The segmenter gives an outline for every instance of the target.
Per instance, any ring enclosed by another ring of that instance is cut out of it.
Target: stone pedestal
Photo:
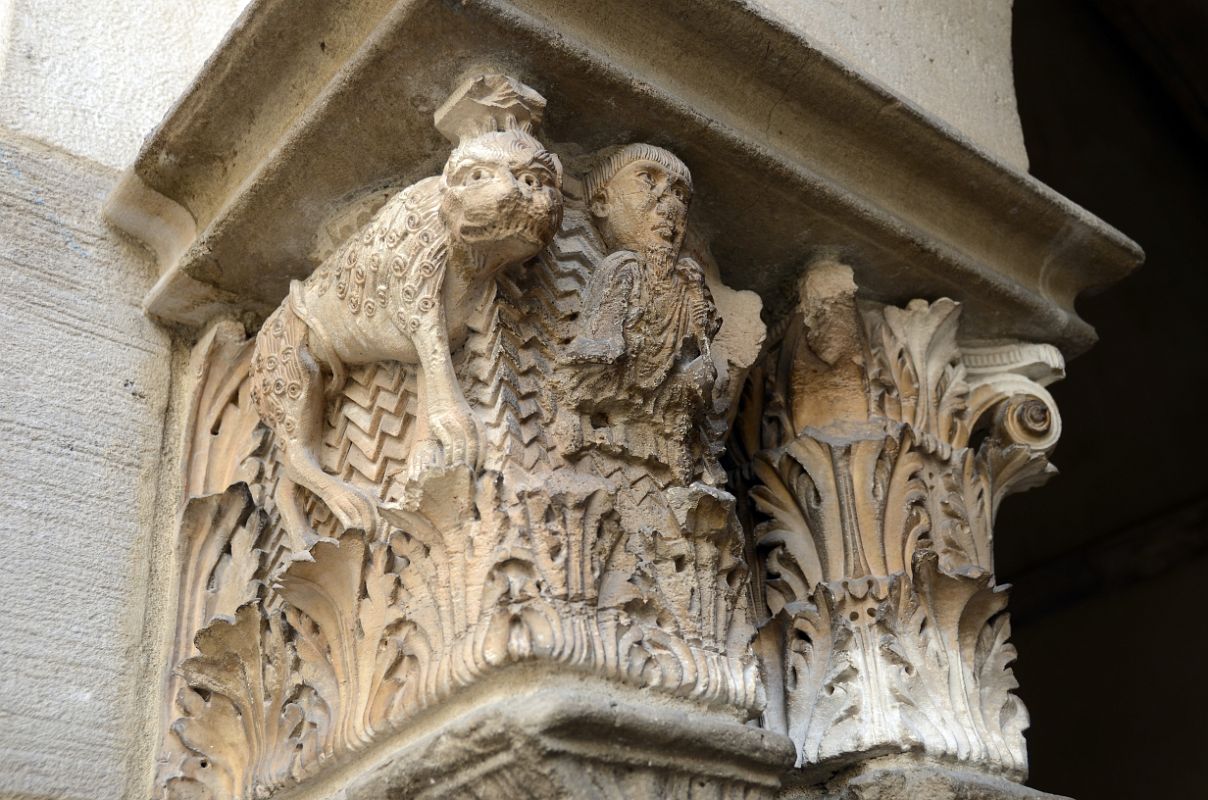
[[[158,249],[163,272],[146,309],[194,337],[178,538],[176,635],[165,665],[159,797],[578,797],[1024,797],[1026,712],[1014,694],[1005,591],[993,574],[992,519],[1002,496],[1044,480],[1061,421],[1045,387],[1094,336],[1072,309],[1078,290],[1126,273],[1140,255],[1129,241],[1030,179],[995,162],[745,5],[727,2],[570,2],[377,3],[307,16],[308,1],[260,2],[153,138],[110,202],[111,218]]]

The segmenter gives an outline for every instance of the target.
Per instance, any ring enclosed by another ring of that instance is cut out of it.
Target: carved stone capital
[[[759,520],[754,529],[759,568],[756,592],[768,617],[760,636],[766,667],[778,675],[766,719],[795,740],[800,767],[817,771],[892,752],[914,752],[1020,780],[1027,774],[1023,734],[1028,715],[1013,690],[1005,587],[994,584],[992,523],[1002,497],[1044,481],[1053,470],[1046,459],[1061,429],[1057,410],[1044,386],[1064,374],[1061,354],[1048,344],[961,342],[959,304],[949,300],[913,301],[903,308],[861,301],[849,267],[828,260],[811,266],[801,281],[798,306],[770,348],[745,413],[753,416],[739,451],[750,453],[751,497]]]
[[[162,277],[144,301],[150,313],[193,337],[176,549],[176,635],[167,658],[157,788],[169,798],[245,799],[347,790],[347,796],[771,797],[779,776],[794,791],[901,751],[982,775],[1023,776],[1026,713],[1012,693],[1005,590],[993,578],[993,518],[1003,495],[1040,483],[1061,418],[1044,387],[1094,340],[1072,305],[1079,290],[1123,276],[1141,254],[1118,232],[993,159],[749,4],[730,0],[256,0],[111,196],[108,215],[156,250]]]
[[[758,757],[723,746],[717,752],[768,773],[760,778],[712,763],[633,771],[621,754],[601,750],[623,727],[653,748],[655,728],[637,712],[617,712],[613,733],[594,744],[568,729],[600,716],[565,693],[533,689],[533,707],[506,719],[485,706],[455,747],[399,752],[391,785],[430,785],[430,757],[450,770],[434,793],[468,794],[472,775],[497,788],[548,777],[530,796],[604,797],[626,786],[655,795],[682,796],[703,775],[726,797],[768,797],[787,745],[783,738],[745,729],[766,703],[754,650],[744,535],[719,459],[732,404],[763,339],[759,299],[722,284],[708,248],[686,221],[692,186],[689,168],[668,150],[637,142],[561,158],[534,136],[545,101],[534,90],[505,75],[487,74],[463,83],[434,118],[455,145],[439,175],[354,202],[330,224],[322,261],[250,338],[231,321],[213,324],[196,345],[183,481],[178,625],[158,787],[164,798],[252,799],[327,778],[334,770],[417,735],[431,716],[524,670],[589,678],[623,696],[676,707],[664,744],[692,736],[689,710],[736,742],[773,740]],[[584,759],[600,770],[600,785],[574,789],[568,777]],[[500,749],[496,774],[465,764]]]

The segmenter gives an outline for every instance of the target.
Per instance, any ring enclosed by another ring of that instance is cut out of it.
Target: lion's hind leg
[[[304,510],[297,486],[305,487],[320,498],[331,510],[343,527],[373,531],[377,521],[377,504],[364,493],[323,470],[319,458],[326,402],[324,372],[310,345],[310,329],[287,303],[270,317],[258,336],[256,357],[253,362],[253,375],[258,395],[257,404],[262,417],[277,436],[284,478],[278,485],[276,497],[285,524],[295,542],[310,544],[318,538]]]
[[[279,475],[274,497],[281,521],[290,538],[290,549],[296,554],[306,553],[321,537],[314,528],[306,511],[304,497],[299,491],[299,487],[287,474]]]
[[[306,375],[297,365],[286,365],[286,359],[293,358],[300,339],[305,337],[305,327],[288,306],[283,306],[268,317],[257,336],[251,371],[252,397],[260,417],[276,436],[280,458],[285,468],[279,477],[273,495],[281,521],[289,537],[291,549],[296,553],[305,553],[320,537],[313,527],[305,508],[304,499],[291,475],[291,462],[298,447],[290,443],[290,439],[297,431],[296,409],[290,397],[291,389],[296,398],[301,396],[301,381]]]

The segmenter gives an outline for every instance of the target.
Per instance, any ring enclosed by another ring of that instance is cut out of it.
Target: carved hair
[[[659,164],[692,187],[691,173],[683,162],[672,153],[662,148],[643,143],[634,143],[629,145],[608,147],[597,152],[593,160],[593,165],[584,178],[584,200],[590,202],[612,180],[619,171],[629,164],[639,160],[646,160]]]

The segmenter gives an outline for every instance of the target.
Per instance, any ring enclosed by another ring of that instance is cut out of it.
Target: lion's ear
[[[599,189],[590,200],[589,209],[593,216],[600,218],[604,218],[608,216],[609,208],[607,189]]]
[[[560,190],[562,189],[564,172],[562,163],[557,154],[547,151],[549,157],[554,167],[556,182],[556,187]]]

